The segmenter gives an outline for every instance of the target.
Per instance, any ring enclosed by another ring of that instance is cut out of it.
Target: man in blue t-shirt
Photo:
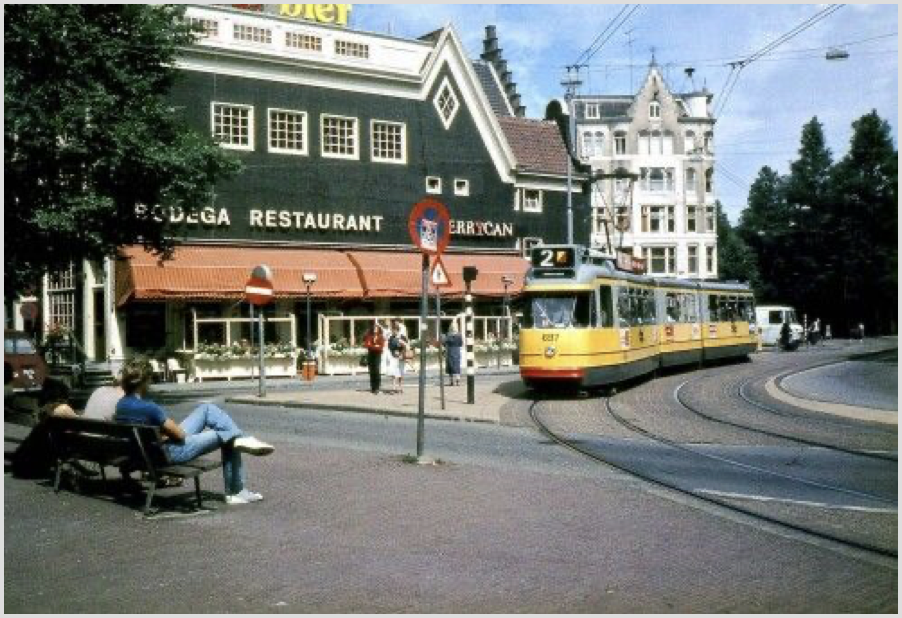
[[[116,405],[115,420],[119,422],[150,425],[160,427],[165,439],[164,449],[171,463],[184,463],[217,449],[221,449],[226,500],[227,504],[245,504],[261,500],[262,496],[245,488],[245,475],[241,457],[242,452],[254,455],[268,455],[274,451],[272,446],[252,437],[245,436],[225,411],[210,403],[201,404],[180,424],[176,424],[163,409],[152,401],[145,399],[152,375],[147,364],[140,361],[131,361],[123,368],[121,384],[125,394]]]

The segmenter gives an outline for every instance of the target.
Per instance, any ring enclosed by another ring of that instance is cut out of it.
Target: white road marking
[[[695,489],[694,492],[720,497],[768,502],[776,502],[829,509],[842,510],[871,513],[898,513],[898,509],[881,508],[831,504],[817,502],[797,500],[767,496],[726,492],[704,489]]]

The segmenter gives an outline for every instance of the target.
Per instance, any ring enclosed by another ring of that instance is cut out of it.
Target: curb
[[[314,402],[309,402],[263,400],[253,397],[228,397],[226,402],[267,407],[281,407],[342,412],[362,413],[413,419],[417,418],[417,412],[402,412],[392,408],[385,408],[377,406],[343,405],[338,405]],[[428,413],[424,416],[429,419],[438,420],[495,424],[500,424],[500,420],[473,418],[457,415]]]
[[[772,377],[765,384],[765,391],[774,398],[784,403],[808,410],[862,421],[898,426],[898,413],[894,412],[853,406],[844,404],[822,402],[815,400],[798,397],[790,394],[784,390],[778,385],[776,377]]]

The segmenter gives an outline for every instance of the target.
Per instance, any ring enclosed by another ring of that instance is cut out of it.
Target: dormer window
[[[585,103],[585,119],[600,119],[599,104],[595,103]]]
[[[649,105],[649,117],[655,119],[659,119],[661,116],[661,110],[660,103],[656,101],[652,101]]]

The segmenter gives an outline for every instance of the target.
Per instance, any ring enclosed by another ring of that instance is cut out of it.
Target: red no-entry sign
[[[408,225],[408,231],[413,242],[423,253],[435,255],[442,255],[450,240],[450,217],[445,205],[431,198],[426,198],[415,205],[409,216]]]
[[[246,300],[250,303],[256,306],[262,306],[271,302],[273,298],[273,286],[270,280],[256,277],[251,277],[248,281],[245,288],[246,296]]]

